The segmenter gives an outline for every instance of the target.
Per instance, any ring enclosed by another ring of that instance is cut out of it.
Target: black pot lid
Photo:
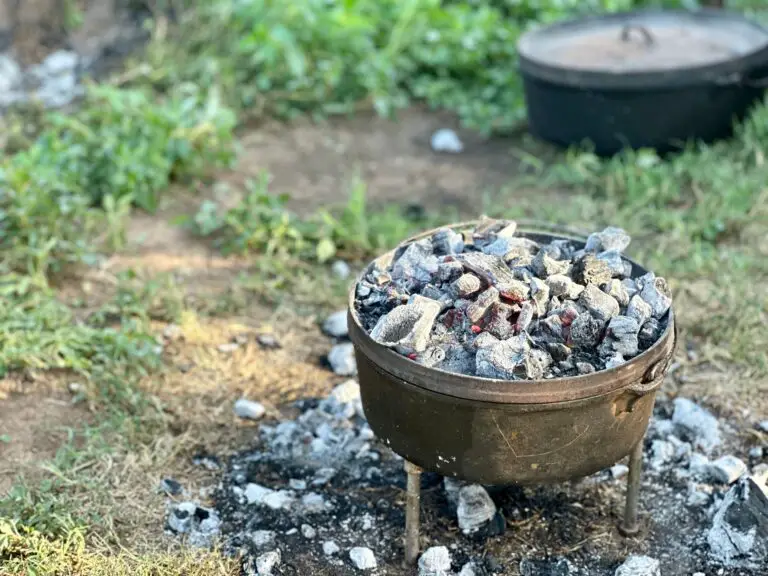
[[[534,30],[523,35],[518,42],[518,51],[521,58],[545,66],[573,71],[616,74],[668,73],[677,70],[714,66],[745,57],[768,47],[768,30],[740,16],[716,10],[694,12],[678,11],[654,11],[613,14],[570,21]]]

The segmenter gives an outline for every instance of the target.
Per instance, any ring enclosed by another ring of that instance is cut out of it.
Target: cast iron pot
[[[498,485],[548,483],[583,477],[607,468],[628,454],[643,438],[651,416],[656,391],[661,384],[674,352],[675,340],[674,318],[670,309],[664,334],[651,348],[617,368],[583,376],[535,381],[508,381],[466,376],[423,366],[373,341],[361,325],[354,304],[354,287],[350,293],[348,321],[351,340],[354,344],[364,411],[376,436],[403,458],[423,469],[473,482]],[[572,236],[554,235],[539,231],[520,231],[520,235],[541,242],[564,238],[579,241]],[[387,266],[392,260],[395,250],[375,259],[380,266]],[[645,269],[633,262],[633,278],[646,273]],[[472,228],[474,222],[453,225],[456,230]],[[411,238],[407,242],[430,236],[435,230]]]
[[[661,153],[677,150],[691,139],[709,142],[732,135],[734,120],[742,119],[768,86],[768,30],[738,15],[716,10],[703,10],[695,12],[656,10],[598,16],[560,23],[530,32],[521,37],[518,47],[530,132],[543,139],[565,147],[590,141],[598,155],[611,155],[624,148],[654,148]]]

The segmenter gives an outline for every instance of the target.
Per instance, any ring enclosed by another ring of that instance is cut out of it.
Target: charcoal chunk
[[[499,301],[499,291],[492,286],[481,293],[474,302],[469,305],[466,310],[466,315],[470,322],[476,323],[483,318],[492,305]]]
[[[447,255],[460,254],[464,249],[464,241],[462,235],[449,228],[441,228],[434,233],[431,239],[433,247],[434,254],[439,255]]]
[[[501,297],[511,302],[521,302],[528,299],[530,296],[531,290],[529,285],[522,281],[513,279],[498,285],[498,289]]]
[[[515,280],[514,276],[511,271],[502,258],[478,252],[471,252],[461,254],[456,257],[464,266],[468,270],[473,272],[490,285],[504,284]]]
[[[492,345],[479,349],[476,356],[476,371],[477,375],[490,378],[507,379],[516,379],[518,373],[516,369],[525,362],[529,349],[528,341],[523,334],[506,340],[500,341]]]
[[[575,282],[569,277],[565,275],[556,274],[550,276],[545,280],[550,290],[550,295],[554,297],[558,297],[562,296],[569,299],[577,299],[585,287]]]
[[[476,275],[468,273],[461,276],[453,283],[453,287],[459,297],[465,298],[479,291],[481,287],[481,281]]]
[[[638,337],[639,346],[640,350],[645,350],[649,348],[658,341],[663,331],[663,328],[659,322],[654,318],[649,318],[642,326],[639,332]]]
[[[564,275],[569,273],[571,269],[571,263],[566,260],[556,260],[549,255],[542,249],[533,260],[531,266],[536,275],[542,278],[546,278],[552,275],[560,274]]]
[[[614,250],[609,250],[600,253],[597,255],[597,259],[606,263],[611,273],[614,278],[622,278],[626,276],[625,262],[619,252]]]
[[[425,239],[410,244],[392,266],[392,279],[406,282],[410,286],[422,286],[428,284],[431,280],[433,275],[437,273],[438,269],[438,259],[433,253],[433,246],[431,240]]]
[[[614,278],[609,282],[602,286],[604,292],[605,292],[614,298],[622,308],[628,306],[630,300],[628,292],[623,283],[619,280]]]
[[[537,278],[532,278],[530,281],[530,288],[534,310],[534,315],[537,317],[546,315],[549,301],[550,289],[548,285],[543,281]]]
[[[651,317],[652,311],[651,306],[638,295],[634,295],[630,300],[626,311],[626,315],[636,320],[641,326]]]
[[[589,284],[579,298],[579,303],[585,307],[591,315],[603,321],[606,321],[619,314],[620,310],[619,303],[611,296],[603,292],[593,284]]]
[[[611,357],[615,358],[618,356],[624,359],[628,359],[638,354],[638,334],[640,327],[635,319],[625,316],[614,316],[609,322],[604,339],[600,345],[598,350],[601,357]]]
[[[587,254],[577,262],[574,267],[574,277],[576,281],[585,286],[589,284],[601,285],[610,281],[613,276],[610,266],[603,260],[599,260],[594,254]]]
[[[660,277],[655,277],[654,273],[649,273],[641,278],[642,284],[640,295],[643,300],[650,305],[653,318],[660,319],[668,311],[671,305],[671,293],[665,279]]]
[[[381,317],[371,332],[371,337],[382,345],[395,348],[399,353],[408,354],[423,352],[427,347],[430,334],[433,325],[441,309],[440,303],[421,296],[416,296],[412,303],[398,306],[387,314]]]
[[[620,253],[624,251],[631,242],[631,238],[627,232],[620,228],[616,227],[607,227],[601,232],[590,234],[585,245],[586,252],[597,252],[613,250]]]
[[[484,328],[487,332],[500,339],[506,339],[514,335],[515,329],[510,319],[513,312],[513,307],[501,302],[496,302],[491,307],[488,312]]]
[[[603,323],[589,314],[580,314],[573,322],[570,327],[570,341],[575,348],[580,349],[593,349],[600,340],[603,327]]]

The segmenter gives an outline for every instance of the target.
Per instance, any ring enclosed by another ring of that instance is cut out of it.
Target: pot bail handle
[[[672,338],[672,344],[667,354],[656,362],[645,372],[642,379],[639,383],[630,385],[626,388],[639,396],[647,394],[661,387],[669,367],[672,362],[677,345],[678,337],[678,330],[677,325],[675,322]]]
[[[622,28],[620,37],[623,42],[630,42],[632,31],[636,31],[640,33],[646,46],[651,47],[655,42],[654,37],[646,27],[639,25],[631,24],[627,24]]]

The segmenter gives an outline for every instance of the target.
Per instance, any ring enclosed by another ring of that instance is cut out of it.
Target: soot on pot
[[[615,226],[590,235],[584,245],[562,238],[543,245],[518,234],[515,221],[485,219],[473,230],[461,233],[449,228],[442,228],[429,237],[406,244],[395,253],[392,264],[383,269],[375,262],[356,286],[355,305],[362,325],[375,341],[427,366],[461,374],[509,380],[553,378],[586,374],[619,366],[652,346],[664,331],[671,299],[666,280],[651,273],[632,279],[632,264],[621,255],[630,242],[630,235]]]

